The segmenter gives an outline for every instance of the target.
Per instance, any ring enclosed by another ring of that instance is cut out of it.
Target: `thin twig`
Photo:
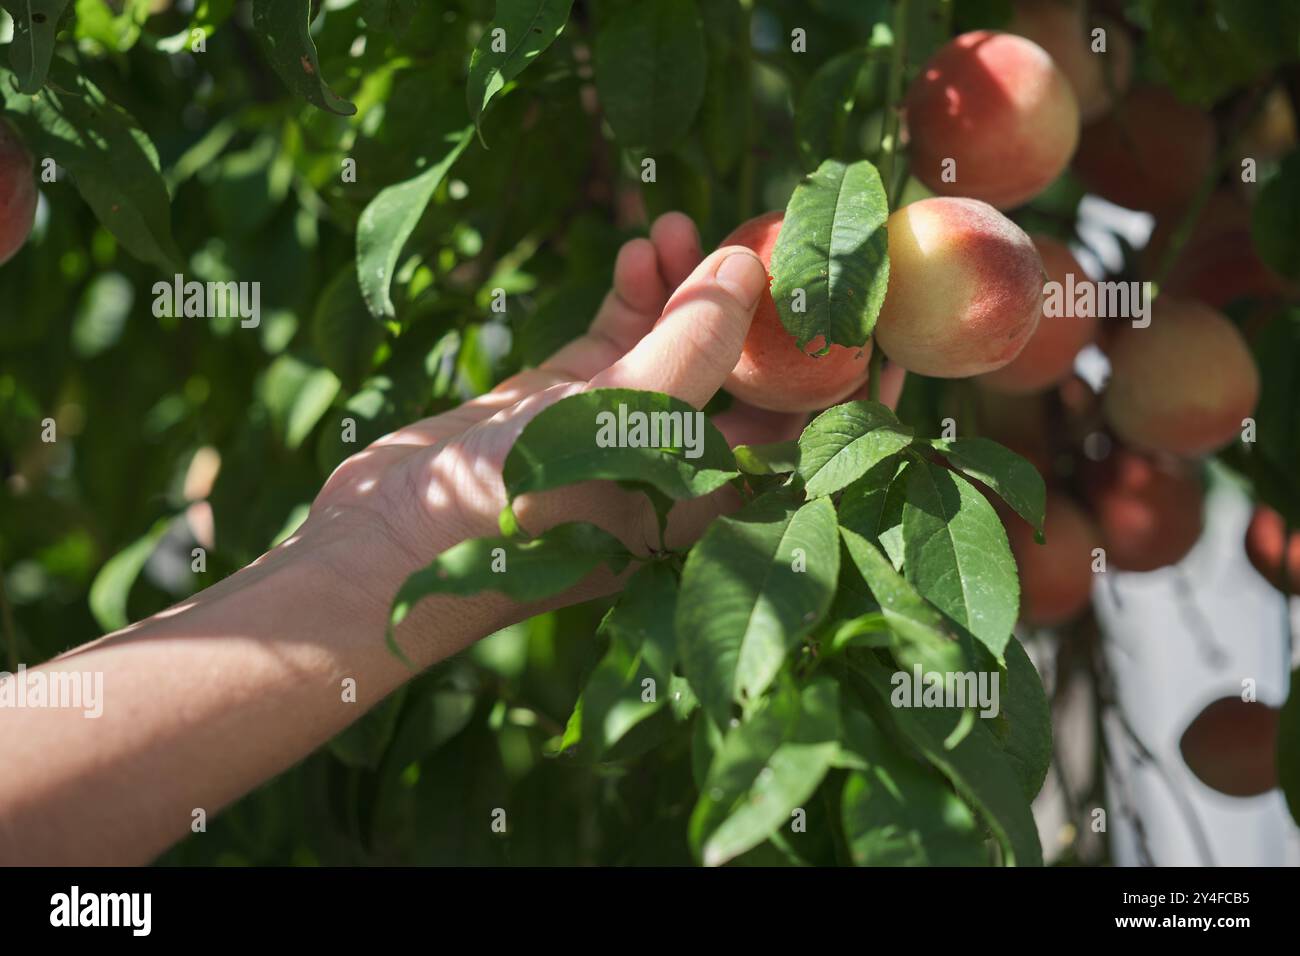
[[[892,22],[892,40],[885,120],[882,131],[881,146],[881,170],[882,178],[891,210],[896,206],[898,196],[894,181],[896,156],[898,151],[901,111],[900,102],[906,65],[907,24],[908,0],[895,0],[895,4]]]

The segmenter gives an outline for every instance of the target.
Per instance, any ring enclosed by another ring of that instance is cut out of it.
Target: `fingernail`
[[[753,308],[768,284],[767,273],[759,259],[751,252],[735,252],[727,256],[720,264],[715,274],[716,282],[747,309]]]

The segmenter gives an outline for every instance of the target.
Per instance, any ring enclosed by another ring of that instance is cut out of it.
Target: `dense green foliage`
[[[683,209],[699,223],[706,250],[753,213],[790,207],[774,269],[778,300],[797,337],[861,345],[870,334],[889,274],[882,223],[905,178],[883,107],[895,34],[908,34],[907,73],[955,29],[1002,22],[1000,3],[912,3],[902,24],[883,0],[328,0],[202,0],[192,14],[146,2],[64,1],[30,24],[21,4],[0,95],[35,156],[58,163],[31,243],[0,272],[0,442],[7,485],[0,495],[0,555],[13,622],[7,660],[33,662],[162,608],[244,565],[296,528],[322,481],[344,457],[395,427],[481,393],[579,333],[606,291],[618,246],[663,210]],[[815,419],[796,446],[726,450],[719,438],[701,459],[627,448],[558,463],[575,425],[617,398],[671,409],[666,396],[586,394],[555,405],[531,424],[505,466],[511,495],[596,476],[652,488],[657,504],[743,484],[746,508],[713,524],[693,550],[641,559],[621,600],[569,608],[511,627],[416,679],[318,753],[240,802],[166,856],[165,863],[1040,863],[1042,855],[1030,808],[1052,753],[1047,700],[1013,628],[1020,604],[1015,566],[990,493],[1041,528],[1043,481],[1022,459],[981,438],[938,439],[939,392],[918,380],[896,415],[875,401],[842,405]],[[398,619],[424,593],[491,587],[482,567],[494,546],[508,551],[522,598],[565,588],[600,562],[633,559],[593,528],[565,525],[537,539],[466,542],[395,596]],[[963,708],[891,709],[892,670],[1000,673],[1004,714],[990,722]],[[198,319],[155,307],[154,284],[178,272],[201,281],[260,281],[261,324],[244,329],[238,315]],[[221,456],[209,500],[216,530],[203,572],[192,572],[189,475],[201,448]],[[1171,25],[1148,68],[1185,80],[1189,94],[1221,95]],[[1022,214],[1037,227],[1068,235],[1082,190],[1068,177]],[[1255,68],[1190,24],[1242,86]],[[809,311],[795,317],[782,290],[808,287]],[[1296,501],[1293,465],[1273,498]],[[506,835],[489,827],[496,807],[510,808]],[[832,242],[817,237],[830,216],[843,217]],[[357,421],[356,445],[340,440],[342,419]],[[1167,5],[1134,4],[1139,20]],[[60,440],[39,438],[52,417]]]

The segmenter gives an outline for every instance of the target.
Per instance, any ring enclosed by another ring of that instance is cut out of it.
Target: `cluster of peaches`
[[[1149,313],[1099,317],[1100,306],[1077,315],[1069,306],[1093,284],[1066,244],[1046,235],[1029,236],[1003,213],[1039,196],[1070,165],[1089,191],[1121,206],[1154,214],[1157,226],[1144,255],[1152,274],[1216,158],[1216,128],[1208,114],[1185,105],[1162,87],[1129,87],[1133,43],[1120,24],[1104,24],[1108,52],[1094,53],[1081,5],[1021,2],[1012,33],[977,31],[957,36],[925,63],[905,96],[904,114],[911,174],[934,195],[896,209],[887,221],[890,279],[873,340],[893,365],[920,375],[973,382],[975,422],[955,415],[960,433],[978,432],[1016,450],[1038,467],[1049,484],[1045,550],[1038,552],[1028,525],[1008,517],[1008,534],[1021,565],[1024,621],[1031,626],[1063,625],[1089,604],[1095,548],[1104,548],[1106,567],[1145,572],[1179,562],[1200,536],[1202,493],[1197,460],[1240,439],[1259,397],[1260,378],[1245,336],[1219,309],[1236,298],[1283,299],[1294,293],[1251,249],[1248,200],[1227,187],[1213,196],[1174,261]],[[861,348],[834,346],[816,358],[795,348],[769,295],[758,310],[743,354],[726,387],[736,397],[773,410],[807,412],[860,393],[867,378],[871,343]],[[1250,554],[1268,578],[1281,585],[1283,529],[1278,515],[1262,510],[1252,525]],[[768,263],[784,218],[778,211],[746,222],[723,242],[751,247]],[[1110,376],[1100,395],[1074,373],[1078,353],[1094,344],[1109,360]],[[1047,307],[1049,283],[1075,293],[1063,313]],[[1300,572],[1300,537],[1293,542],[1293,574]]]
[[[969,380],[951,404],[959,433],[989,436],[1031,461],[1047,481],[1046,544],[1040,550],[1028,525],[1009,511],[1003,517],[1021,575],[1022,621],[1029,627],[1061,627],[1087,609],[1097,569],[1149,572],[1181,561],[1201,535],[1204,492],[1198,460],[1241,439],[1259,398],[1260,376],[1245,334],[1220,310],[1238,298],[1265,303],[1296,301],[1296,290],[1264,266],[1250,243],[1250,192],[1239,184],[1218,187],[1167,264],[1173,238],[1215,167],[1219,133],[1211,117],[1157,86],[1132,86],[1133,41],[1120,23],[1086,19],[1082,4],[1020,0],[1010,32],[973,31],[952,39],[921,68],[903,103],[910,173],[934,195],[896,209],[887,220],[890,280],[873,339],[893,367],[937,378]],[[1162,281],[1147,315],[1064,314],[1048,306],[1050,283],[1085,294],[1090,280],[1066,244],[1046,235],[1028,235],[1004,214],[1043,193],[1069,166],[1088,191],[1119,206],[1152,214],[1157,225],[1141,257],[1145,273]],[[794,347],[769,296],[761,306],[728,390],[748,402],[780,411],[807,411],[863,394],[872,344],[811,356]],[[1276,709],[1227,697],[1208,706],[1182,737],[1183,756],[1203,783],[1241,797],[1275,787]],[[1250,525],[1246,551],[1257,569],[1280,590],[1300,585],[1300,533],[1289,538],[1281,515],[1261,506]],[[1295,146],[1295,116],[1281,94],[1269,103],[1238,142],[1257,161],[1276,159]],[[768,263],[783,220],[777,212],[745,223],[725,242],[750,246]],[[1074,371],[1081,350],[1096,346],[1109,360],[1109,377],[1100,393]],[[882,401],[897,401],[900,378],[881,382]]]

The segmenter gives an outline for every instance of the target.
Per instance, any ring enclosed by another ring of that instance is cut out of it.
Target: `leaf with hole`
[[[69,0],[4,0],[0,5],[13,19],[12,39],[9,45],[11,67],[16,75],[18,92],[35,95],[44,85],[51,61],[56,36],[62,18],[67,10]]]
[[[332,92],[322,75],[316,47],[310,32],[311,0],[252,0],[253,29],[274,71],[291,91],[321,109],[340,115],[354,115],[357,111],[356,106]]]

